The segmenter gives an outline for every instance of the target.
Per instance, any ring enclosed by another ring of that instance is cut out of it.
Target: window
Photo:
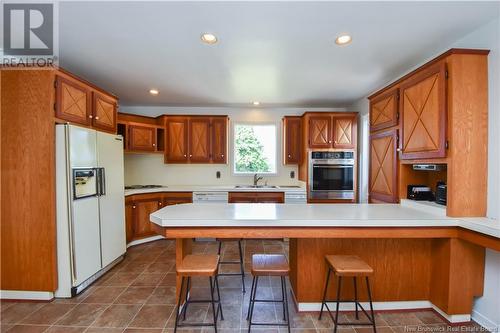
[[[276,143],[277,139],[276,132],[276,124],[234,124],[233,146],[234,150],[234,174],[252,174],[256,173],[263,174],[276,174],[276,162],[277,158]]]

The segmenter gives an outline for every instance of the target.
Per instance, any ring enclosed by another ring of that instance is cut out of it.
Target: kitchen
[[[387,330],[434,329],[497,330],[499,325],[500,227],[498,216],[499,96],[499,3],[354,3],[213,3],[59,2],[58,9],[59,67],[32,69],[2,67],[2,242],[1,265],[2,331],[40,331],[131,332],[135,330],[174,331],[190,323],[207,325],[205,330],[238,331],[279,331]],[[342,283],[338,260],[343,256],[363,268],[353,280]],[[336,295],[358,299],[360,303],[340,304]],[[296,16],[311,24],[302,28],[293,23]],[[405,33],[390,28],[396,25],[413,27]],[[144,38],[153,29],[162,30],[161,43],[154,33]],[[427,16],[428,26],[418,25],[421,13]],[[274,305],[258,300],[262,297],[282,302]],[[95,26],[88,30],[88,17],[95,19]],[[118,11],[111,26],[106,18]],[[384,19],[367,18],[375,11]],[[129,24],[135,18],[145,26]],[[131,50],[129,41],[141,45]],[[92,40],[95,47],[81,47]],[[145,55],[157,55],[144,63]],[[305,52],[306,45],[316,52]]]

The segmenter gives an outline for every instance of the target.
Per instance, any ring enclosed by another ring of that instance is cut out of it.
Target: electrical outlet
[[[291,179],[295,178],[295,171],[290,171],[290,178],[293,178]]]
[[[222,172],[218,171],[216,173],[216,178],[219,179],[221,178],[221,173]]]

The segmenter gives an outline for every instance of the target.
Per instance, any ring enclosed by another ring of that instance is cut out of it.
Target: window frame
[[[275,171],[268,173],[256,173],[259,175],[273,177],[279,176],[279,171],[281,151],[282,150],[281,143],[281,127],[279,122],[275,121],[232,121],[231,124],[230,143],[229,147],[231,152],[230,157],[230,161],[231,175],[237,177],[244,177],[253,176],[256,172],[236,172],[235,167],[235,127],[238,125],[261,126],[270,125],[274,126],[275,130],[275,142],[276,146],[275,153]]]

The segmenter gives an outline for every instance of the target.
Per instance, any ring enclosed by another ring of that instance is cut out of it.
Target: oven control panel
[[[314,159],[353,159],[354,157],[354,153],[352,152],[347,151],[335,152],[313,151],[311,154],[311,158]]]

